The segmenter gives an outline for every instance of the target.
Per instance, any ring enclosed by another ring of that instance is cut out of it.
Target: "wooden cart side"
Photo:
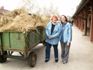
[[[4,50],[8,50],[19,51],[23,51],[24,52],[25,43],[25,39],[23,34],[19,32],[3,32],[2,36],[3,42],[3,46]]]

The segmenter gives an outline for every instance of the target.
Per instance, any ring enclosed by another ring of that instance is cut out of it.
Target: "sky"
[[[0,0],[0,7],[3,6],[4,6],[5,9],[9,10],[13,10],[17,8],[21,8],[21,7],[25,6],[26,8],[33,7],[32,11],[35,12],[42,12],[43,13],[52,8],[53,10],[54,8],[56,12],[57,9],[58,14],[63,15],[69,16],[73,16],[74,12],[75,14],[76,9],[80,3],[82,1],[80,0],[31,0],[31,3],[27,3],[26,1],[26,3],[22,0]],[[46,11],[43,10],[46,9]]]

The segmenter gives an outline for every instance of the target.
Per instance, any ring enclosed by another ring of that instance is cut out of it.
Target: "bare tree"
[[[23,0],[24,4],[23,8],[24,6],[27,10],[31,11],[32,8],[33,10],[33,4],[30,2],[33,0]]]
[[[50,15],[54,14],[52,15],[58,15],[58,10],[56,6],[55,8],[53,4],[51,4],[51,6],[49,8],[45,7],[40,8],[37,4],[36,6],[34,2],[33,4],[33,0],[23,0],[25,4],[24,5],[25,8],[26,6],[27,10],[31,11],[30,12],[36,9],[36,12],[34,13],[39,14]]]

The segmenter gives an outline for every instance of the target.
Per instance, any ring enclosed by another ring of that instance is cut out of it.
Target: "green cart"
[[[24,32],[26,33],[20,32],[1,32],[0,35],[0,63],[3,63],[7,61],[7,58],[16,58],[20,57],[26,59],[28,63],[31,67],[34,67],[36,63],[37,57],[37,56],[34,50],[35,46],[41,42],[45,41],[44,40],[44,30],[43,30],[39,28],[35,29],[37,30],[32,30],[29,32]],[[20,53],[21,56],[16,56],[12,55],[15,51]]]

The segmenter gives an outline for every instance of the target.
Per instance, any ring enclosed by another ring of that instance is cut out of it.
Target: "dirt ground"
[[[9,60],[5,63],[0,64],[0,70],[92,70],[93,68],[93,42],[92,44],[89,40],[89,37],[83,36],[83,33],[80,31],[74,26],[73,27],[73,39],[72,44],[70,49],[70,53],[69,62],[67,64],[63,64],[60,55],[61,57],[61,50],[60,43],[58,47],[59,49],[59,59],[58,63],[55,63],[54,60],[54,52],[52,47],[51,50],[51,58],[49,62],[47,63],[44,62],[45,50],[45,48],[44,47],[40,47],[40,48],[36,50],[38,58],[37,56],[37,63],[35,67],[33,68],[29,67],[26,62],[22,60],[12,59],[7,59]]]

